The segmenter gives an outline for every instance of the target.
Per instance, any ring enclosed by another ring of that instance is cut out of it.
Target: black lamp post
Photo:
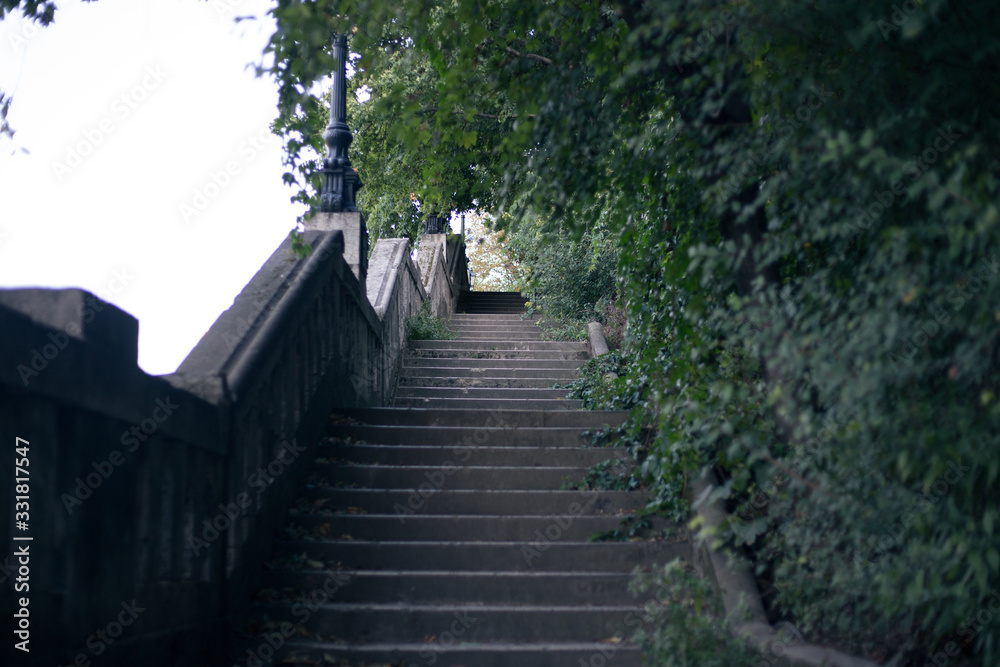
[[[440,234],[445,232],[443,230],[445,219],[432,214],[428,216],[425,225],[425,234]]]
[[[325,181],[321,196],[320,211],[325,212],[351,212],[358,211],[355,201],[355,194],[362,186],[361,180],[352,167],[348,155],[348,148],[354,138],[346,122],[346,77],[347,43],[346,35],[333,34],[333,52],[335,63],[331,101],[330,121],[323,135],[327,148],[327,156],[323,162]]]

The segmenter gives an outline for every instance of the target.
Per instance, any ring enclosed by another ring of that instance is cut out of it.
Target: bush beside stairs
[[[534,320],[522,318],[524,299],[511,293],[467,293],[449,321],[455,340],[411,342],[393,407],[341,410],[277,542],[251,611],[251,622],[232,650],[239,665],[436,665],[446,667],[639,666],[640,652],[628,639],[642,620],[644,603],[627,589],[635,568],[652,569],[676,557],[690,558],[690,545],[684,541],[588,541],[593,534],[618,528],[627,512],[646,506],[644,492],[559,490],[566,481],[579,482],[594,463],[628,456],[624,449],[585,447],[583,432],[621,423],[627,413],[585,411],[552,386],[569,382],[589,355],[586,342],[544,342]]]

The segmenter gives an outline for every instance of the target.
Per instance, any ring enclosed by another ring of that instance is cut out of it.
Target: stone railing
[[[453,311],[461,291],[468,289],[468,269],[464,243],[460,236],[441,234],[424,234],[421,239],[419,261],[424,287],[431,301],[432,313],[437,316]]]
[[[342,231],[308,231],[304,240],[313,248],[308,258],[295,258],[287,241],[275,252],[172,376],[156,377],[143,373],[136,364],[138,322],[130,315],[79,290],[0,290],[0,429],[9,454],[0,458],[0,476],[13,481],[15,443],[28,442],[30,514],[26,531],[8,520],[2,533],[7,554],[0,558],[0,607],[16,614],[20,597],[28,596],[28,655],[5,643],[3,653],[19,664],[77,664],[130,665],[222,664],[232,622],[244,608],[251,582],[270,550],[271,538],[325,428],[331,406],[385,405],[392,396],[405,345],[405,323],[428,298],[443,312],[452,309],[466,282],[463,257],[449,264],[443,252],[423,262],[435,278],[426,282],[410,258],[408,241],[382,240],[370,255],[368,273],[345,261]],[[14,591],[19,564],[12,552],[26,544],[30,552],[30,591]]]

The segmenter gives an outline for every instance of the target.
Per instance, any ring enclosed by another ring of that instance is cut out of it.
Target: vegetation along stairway
[[[569,382],[588,355],[585,343],[545,343],[534,320],[520,318],[525,303],[514,295],[474,294],[448,322],[458,338],[445,341],[414,341],[406,359],[394,407],[341,411],[287,522],[255,602],[249,636],[238,645],[241,664],[346,665],[442,665],[446,667],[640,665],[639,650],[627,640],[644,619],[645,601],[627,590],[634,568],[648,569],[691,552],[686,541],[589,541],[594,534],[619,528],[623,515],[646,504],[643,492],[559,490],[568,481],[581,481],[591,465],[628,455],[624,449],[584,447],[584,431],[621,423],[626,413],[583,411],[552,385]]]

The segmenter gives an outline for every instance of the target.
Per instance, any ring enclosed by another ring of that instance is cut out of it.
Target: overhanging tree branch
[[[536,54],[530,53],[524,54],[510,47],[506,47],[506,51],[516,56],[535,60],[547,65],[552,65],[553,61],[546,57]]]

